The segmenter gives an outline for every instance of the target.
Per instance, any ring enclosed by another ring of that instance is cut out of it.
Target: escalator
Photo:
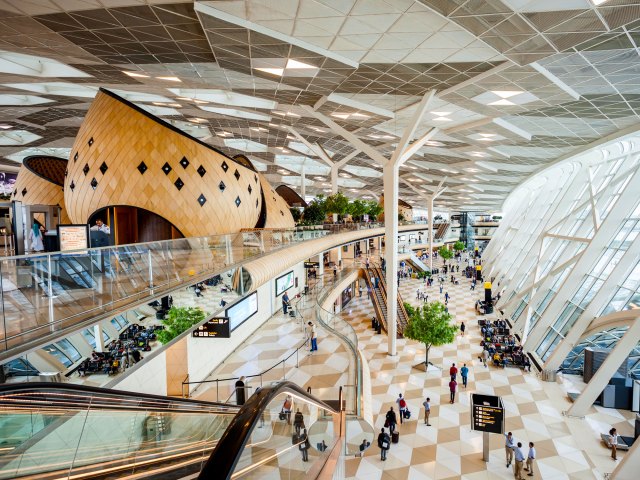
[[[0,386],[0,479],[45,480],[80,479],[170,479],[195,478],[212,479],[257,477],[268,471],[284,467],[292,478],[308,478],[311,473],[321,468],[337,441],[337,437],[325,434],[337,411],[288,381],[258,390],[243,407],[172,397],[165,397],[67,384],[29,383]],[[309,441],[328,446],[322,451],[308,452],[309,462],[303,462],[298,443],[292,442],[293,416],[296,411],[302,412],[305,424],[315,426],[315,434],[309,429]],[[294,401],[289,424],[280,410],[288,394]]]
[[[428,272],[430,271],[428,266],[421,260],[417,257],[413,251],[412,251],[410,255],[406,260],[413,268],[414,270],[424,272]]]
[[[386,323],[387,309],[387,294],[385,276],[380,267],[374,264],[371,269],[373,276],[379,278],[378,286],[372,285],[372,293],[375,297],[375,302],[378,302],[381,308],[380,309],[384,316],[384,320],[381,322],[384,330],[388,332]],[[399,292],[397,293],[397,336],[401,339],[404,329],[408,324],[408,315],[404,307],[404,303]]]

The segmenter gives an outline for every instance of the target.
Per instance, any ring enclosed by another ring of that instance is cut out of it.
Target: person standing
[[[307,325],[310,327],[310,335],[311,347],[310,351],[313,352],[313,351],[317,351],[317,336],[315,326],[310,320]]]
[[[369,257],[366,257],[366,269],[369,269],[370,267],[370,261]]]
[[[461,336],[465,337],[464,336],[466,328],[465,324],[463,323],[465,322],[461,322],[460,329],[461,332]]]
[[[394,432],[396,427],[397,421],[396,413],[394,412],[393,407],[390,407],[390,409],[386,414],[385,427],[386,425],[389,429],[391,434]]]
[[[454,362],[450,368],[450,374],[451,380],[456,380],[456,378],[458,371],[458,370],[456,366]]]
[[[457,384],[456,380],[452,378],[453,379],[449,382],[450,396],[450,403],[453,404],[455,400],[455,396]]]
[[[334,263],[333,269],[333,273],[334,277],[335,280],[337,277],[337,267]]]
[[[512,462],[515,445],[515,440],[514,440],[512,432],[508,432],[508,434],[505,434],[505,443],[506,463],[506,467],[509,468]]]
[[[359,297],[362,297],[363,289],[362,285],[359,285]]]
[[[384,461],[386,460],[387,452],[390,447],[390,439],[389,435],[385,431],[383,427],[378,437],[378,446],[381,451],[381,460]]]
[[[43,238],[43,234],[44,228],[39,225],[35,220],[29,233],[29,239],[32,251],[36,252],[40,252],[44,251]]]
[[[406,400],[403,397],[402,393],[400,393],[398,399],[397,397],[396,402],[398,405],[400,419],[400,423],[403,424],[403,420],[405,413],[405,411],[407,408]]]
[[[283,314],[287,315],[287,310],[289,306],[290,302],[289,296],[288,295],[285,291],[282,297],[282,306]]]
[[[283,404],[282,411],[282,412],[285,416],[285,418],[287,422],[287,424],[291,424],[291,415],[292,403],[292,399],[291,395],[287,395]]]
[[[425,422],[424,420],[425,425],[430,426],[432,425],[429,423],[430,413],[430,399],[428,396],[423,404],[423,405],[425,409]]]
[[[613,460],[617,460],[617,450],[618,436],[616,428],[612,428],[609,433],[610,437],[610,442],[612,451],[611,453],[611,457]]]
[[[488,350],[486,349],[484,349],[482,354],[483,362],[485,366],[485,368],[488,368],[488,363],[490,356],[490,354]]]
[[[298,408],[294,416],[294,427],[296,434],[300,435],[300,433],[301,429],[305,428],[303,415]]]
[[[515,457],[515,461],[514,476],[516,480],[524,480],[522,474],[525,457],[521,449],[523,444],[519,441],[514,449]]]
[[[441,282],[439,288],[439,293],[442,294],[443,292],[443,286]]]
[[[528,471],[528,476],[534,476],[534,462],[536,457],[536,453],[533,442],[529,442],[529,451],[527,456],[526,465],[524,469]]]
[[[468,376],[468,368],[465,363],[461,369],[460,370],[461,375],[463,384],[465,388],[467,388]]]

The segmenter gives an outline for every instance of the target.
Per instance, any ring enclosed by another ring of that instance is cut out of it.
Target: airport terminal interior
[[[640,476],[640,249],[640,1],[631,0],[0,0],[0,480],[116,479],[431,480],[637,480]]]

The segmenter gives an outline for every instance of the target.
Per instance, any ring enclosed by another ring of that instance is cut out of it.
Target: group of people
[[[505,320],[500,319],[489,322],[485,320],[479,320],[480,329],[483,340],[481,340],[481,345],[483,349],[480,359],[484,364],[486,368],[490,362],[495,366],[505,368],[509,363],[522,368],[526,371],[531,371],[531,363],[529,357],[525,353],[522,346],[517,344],[515,336],[510,333],[508,326]]]
[[[508,432],[505,436],[506,467],[509,468],[513,462],[514,464],[514,475],[516,480],[523,480],[523,471],[528,471],[527,476],[534,476],[534,467],[536,456],[536,450],[533,442],[528,442],[529,448],[526,458],[522,449],[524,445],[520,442],[516,442],[512,432]]]

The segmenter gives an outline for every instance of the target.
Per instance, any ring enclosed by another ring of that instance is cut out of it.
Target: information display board
[[[478,431],[501,434],[504,433],[504,406],[500,397],[496,396],[476,394],[472,394],[472,403],[471,407],[472,423],[472,429]]]
[[[230,322],[228,317],[214,317],[202,325],[192,332],[192,337],[205,338],[230,338]]]
[[[275,282],[275,293],[276,297],[280,295],[286,291],[294,286],[294,273],[295,272],[291,271],[277,278]]]
[[[71,224],[63,225],[59,224],[57,227],[60,251],[79,250],[89,248],[89,229],[87,224]],[[86,250],[83,252],[75,252],[73,253],[83,254],[87,253]]]
[[[315,262],[307,261],[308,262],[304,262],[304,268],[307,269],[319,268],[320,264],[319,262]]]
[[[225,316],[229,318],[230,330],[233,331],[245,321],[252,316],[258,311],[257,291],[252,293],[232,306],[226,309]]]

